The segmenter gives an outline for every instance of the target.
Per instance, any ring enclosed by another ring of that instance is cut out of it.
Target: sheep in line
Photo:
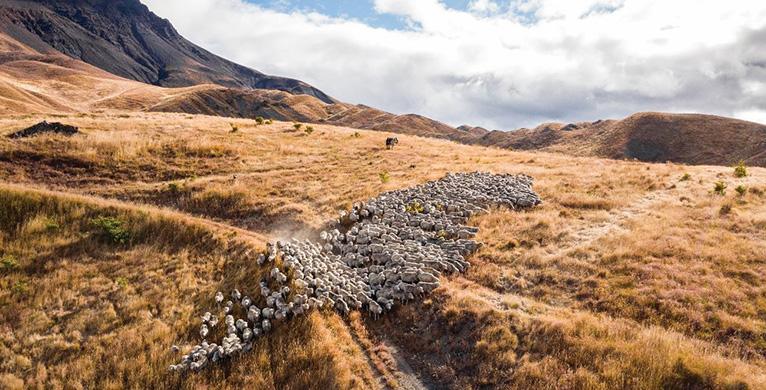
[[[359,202],[328,225],[333,229],[319,233],[320,242],[303,241],[269,244],[266,253],[258,255],[256,263],[260,265],[281,263],[282,268],[273,265],[267,279],[261,280],[256,288],[266,303],[265,307],[256,306],[253,300],[236,289],[231,292],[231,299],[241,305],[228,301],[223,306],[227,335],[219,345],[203,342],[181,358],[181,363],[169,367],[170,371],[202,370],[212,362],[216,363],[250,350],[256,340],[272,330],[274,326],[313,310],[330,307],[345,315],[352,310],[366,310],[375,319],[394,308],[397,302],[402,304],[427,294],[440,287],[440,278],[445,274],[464,272],[471,264],[464,258],[484,245],[474,240],[480,229],[464,225],[471,217],[488,213],[493,207],[526,208],[540,204],[541,200],[532,190],[532,178],[524,175],[495,175],[479,172],[444,176],[439,180],[401,190],[388,192],[366,202]],[[203,314],[200,336],[204,339],[218,320],[211,312]],[[224,299],[223,292],[217,292],[213,298],[219,310]],[[245,319],[234,319],[234,313],[242,309]]]

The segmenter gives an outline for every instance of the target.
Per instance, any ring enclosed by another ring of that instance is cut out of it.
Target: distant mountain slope
[[[333,99],[321,91],[301,81],[280,77],[270,76],[221,58],[190,42],[181,36],[167,20],[158,17],[138,0],[41,0],[27,1],[5,0],[0,3],[0,31],[39,52],[47,54],[57,51],[73,58],[78,59],[116,75],[141,82],[167,87],[185,87],[203,84],[215,84],[227,87],[247,89],[270,89],[313,96],[327,103],[334,103]]]
[[[259,116],[281,120],[307,122],[325,122],[363,129],[377,130],[444,138],[451,138],[456,130],[446,124],[416,115],[396,115],[368,107],[337,102],[330,104],[310,95],[297,95],[282,91],[261,89],[249,90],[207,84],[181,88],[165,88],[122,78],[60,53],[43,44],[35,47],[35,41],[25,44],[6,34],[0,33],[0,114],[39,113],[63,113],[105,111],[117,111],[178,112],[219,116],[252,118]]]
[[[676,114],[648,112],[636,114],[625,119],[570,124],[550,123],[539,126],[534,129],[523,129],[507,132],[493,131],[469,142],[483,145],[528,150],[542,150],[580,156],[593,156],[620,159],[634,159],[647,162],[674,162],[697,165],[733,165],[741,159],[751,166],[766,166],[766,125],[718,116],[695,114]]]

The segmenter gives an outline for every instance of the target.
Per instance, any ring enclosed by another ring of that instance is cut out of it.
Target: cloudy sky
[[[495,129],[514,129],[552,121],[569,122],[624,117],[639,111],[696,112],[730,116],[766,123],[766,1],[756,0],[263,0],[143,0],[156,14],[169,19],[184,36],[219,55],[270,74],[302,79],[343,101],[368,105],[396,113],[419,113],[453,125],[468,124]]]

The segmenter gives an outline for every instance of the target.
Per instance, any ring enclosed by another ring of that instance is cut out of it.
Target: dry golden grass
[[[219,289],[233,287],[217,282],[223,280],[242,283],[243,279],[255,280],[269,270],[253,268],[253,257],[244,255],[248,250],[260,250],[263,243],[227,229],[215,229],[185,217],[111,206],[78,198],[12,189],[0,189],[0,232],[0,251],[5,259],[13,258],[16,263],[13,267],[4,266],[0,283],[0,354],[5,357],[0,365],[6,388],[49,389],[243,388],[302,389],[314,386],[337,389],[367,389],[374,383],[363,356],[353,342],[346,326],[338,316],[330,313],[316,313],[278,329],[267,339],[262,339],[241,363],[185,378],[167,373],[167,367],[181,357],[168,349],[174,344],[186,345],[196,340],[197,308],[211,305],[211,296]],[[101,215],[123,221],[130,238],[124,245],[104,240],[91,221]]]
[[[383,192],[439,178],[446,172],[482,170],[500,173],[525,173],[536,177],[535,188],[547,203],[534,210],[522,212],[500,210],[471,222],[482,228],[479,239],[488,244],[473,259],[469,273],[451,280],[434,296],[396,311],[380,322],[364,319],[369,336],[357,317],[345,321],[330,313],[313,314],[292,334],[277,334],[270,343],[287,343],[291,336],[310,349],[279,350],[272,344],[249,357],[253,363],[192,377],[184,386],[208,386],[218,380],[231,388],[245,383],[297,388],[367,388],[386,381],[387,360],[375,341],[379,333],[397,342],[408,361],[441,388],[638,389],[766,389],[766,273],[762,270],[766,257],[766,169],[749,169],[750,177],[736,178],[731,167],[695,167],[602,160],[464,146],[440,140],[403,136],[396,150],[384,150],[387,134],[320,125],[312,135],[294,131],[290,122],[256,127],[254,121],[195,116],[141,113],[54,118],[80,127],[84,135],[71,138],[45,137],[23,140],[0,139],[0,181],[113,199],[139,227],[155,215],[220,235],[232,225],[276,239],[311,235],[342,209]],[[0,309],[3,344],[33,349],[34,343],[16,334],[34,334],[37,345],[68,350],[74,330],[95,345],[78,355],[76,372],[94,372],[107,348],[139,341],[140,357],[123,345],[122,354],[140,360],[120,359],[122,373],[141,362],[152,367],[128,386],[176,387],[160,368],[170,360],[165,348],[177,340],[193,340],[192,311],[218,287],[218,280],[243,281],[258,270],[223,255],[220,242],[201,249],[186,244],[202,241],[183,228],[176,235],[122,248],[82,245],[83,224],[76,229],[65,224],[66,210],[31,213],[16,233],[0,236],[0,254],[12,253],[23,266],[2,276],[2,302],[14,302],[13,286],[23,280],[37,311],[52,304],[37,295],[78,301],[54,327],[38,326],[42,314],[29,312],[21,326],[12,321],[12,304]],[[60,383],[95,380],[90,377],[65,377],[57,350],[8,360],[0,368],[6,382],[29,386],[42,371]],[[293,352],[328,364],[303,366],[314,380],[291,378],[278,368],[256,376],[244,372],[277,355],[288,368]],[[0,119],[0,134],[6,134],[50,117],[34,115]],[[713,183],[724,180],[730,189],[725,196],[713,195]],[[47,218],[60,218],[61,233],[49,233]],[[137,309],[123,319],[124,295]],[[264,241],[240,229],[238,239]],[[111,306],[99,306],[95,297],[106,297]],[[135,336],[148,329],[157,334],[143,338]],[[748,189],[742,197],[733,190],[740,185]],[[128,279],[127,288],[119,288],[118,278]],[[230,121],[239,126],[239,132],[231,133]],[[139,217],[145,207],[149,216]]]

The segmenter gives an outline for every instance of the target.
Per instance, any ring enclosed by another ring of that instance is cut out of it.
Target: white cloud
[[[490,0],[473,0],[468,4],[468,9],[477,13],[494,14],[500,11],[500,6],[496,3]]]
[[[398,113],[416,112],[456,125],[464,123],[506,129],[533,125],[546,121],[570,121],[618,118],[643,110],[688,111],[766,119],[766,3],[759,0],[606,0],[514,0],[506,14],[495,1],[473,0],[466,11],[451,10],[437,0],[375,0],[375,10],[402,16],[411,22],[412,29],[396,31],[370,27],[359,21],[333,18],[313,13],[281,13],[237,0],[143,0],[154,12],[170,19],[187,38],[220,55],[267,73],[299,78],[344,101],[365,104]]]

